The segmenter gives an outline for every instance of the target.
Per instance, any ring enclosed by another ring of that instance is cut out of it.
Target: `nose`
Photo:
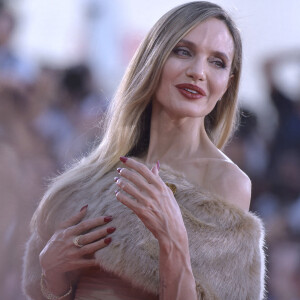
[[[187,68],[186,73],[187,76],[195,81],[199,81],[198,80],[202,81],[206,80],[206,73],[204,65],[204,62],[200,60],[195,61],[191,62],[191,65]]]

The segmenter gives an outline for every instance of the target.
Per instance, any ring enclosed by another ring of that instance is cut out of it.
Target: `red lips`
[[[185,84],[180,84],[176,85],[176,87],[182,95],[189,99],[199,99],[205,96],[206,96],[206,94],[204,90],[197,86],[192,84],[188,84],[184,83]]]

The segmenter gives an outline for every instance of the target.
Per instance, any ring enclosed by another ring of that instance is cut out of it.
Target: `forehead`
[[[184,36],[184,40],[187,40],[195,44],[196,48],[212,51],[218,51],[223,52],[231,59],[233,59],[234,51],[234,42],[231,34],[229,30],[224,22],[215,18],[210,18],[195,26],[191,31]]]

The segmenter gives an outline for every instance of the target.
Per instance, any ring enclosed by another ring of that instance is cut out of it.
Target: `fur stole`
[[[180,206],[188,234],[192,267],[197,286],[198,300],[260,300],[264,298],[264,253],[263,249],[264,233],[262,222],[252,213],[243,211],[207,193],[202,192],[184,178],[170,169],[162,167],[160,171],[161,178],[166,182],[175,184],[177,189],[175,196]],[[113,179],[118,173],[114,170],[108,173],[100,180],[99,184],[88,191],[81,191],[66,202],[57,214],[56,224],[59,224],[68,215],[72,215],[88,202],[89,206],[86,219],[102,215],[112,215],[114,218],[110,225],[118,228],[112,236],[113,240],[109,246],[96,252],[96,259],[102,268],[131,282],[133,286],[141,288],[151,293],[158,294],[159,280],[159,268],[158,264],[159,254],[158,242],[150,232],[132,211],[116,200],[114,192],[116,187]],[[27,246],[27,251],[25,259],[25,284],[28,293],[41,273],[38,265],[38,253],[42,250],[43,245],[34,232]],[[40,287],[32,287],[33,290]]]

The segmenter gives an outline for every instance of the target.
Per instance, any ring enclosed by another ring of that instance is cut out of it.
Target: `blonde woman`
[[[32,225],[32,235],[26,248],[23,286],[27,296],[32,299],[217,299],[223,300],[263,299],[264,279],[263,231],[261,221],[249,211],[251,184],[249,178],[229,159],[221,151],[235,128],[237,112],[237,95],[241,69],[242,48],[239,32],[226,12],[214,3],[196,1],[177,7],[166,14],[156,23],[137,51],[112,102],[106,118],[106,125],[102,142],[94,152],[56,179],[43,198],[33,218]]]

